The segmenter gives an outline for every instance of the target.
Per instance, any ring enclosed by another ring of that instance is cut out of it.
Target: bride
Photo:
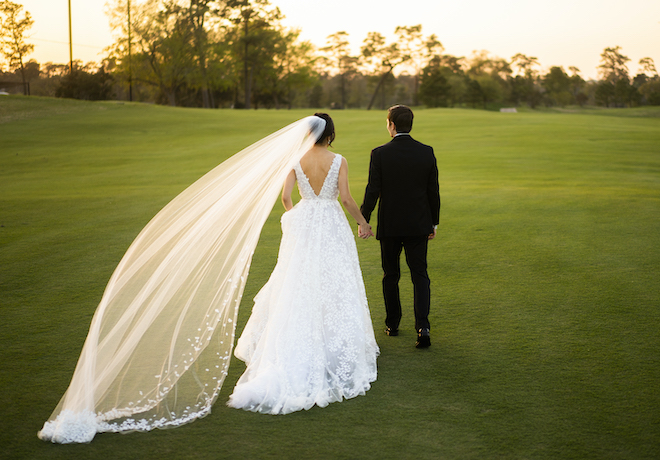
[[[96,433],[141,431],[178,426],[208,415],[227,374],[234,338],[236,319],[252,256],[264,224],[284,183],[283,200],[287,211],[282,218],[283,235],[277,266],[255,300],[254,311],[236,348],[236,355],[249,364],[228,402],[230,406],[268,413],[285,413],[364,394],[376,377],[376,346],[352,232],[336,199],[339,192],[348,211],[365,228],[362,238],[372,235],[348,190],[346,161],[326,149],[335,137],[331,117],[320,114],[297,121],[234,155],[186,189],[155,216],[132,243],[110,279],[91,322],[91,326],[68,389],[38,435],[41,439],[59,443],[91,442]],[[291,210],[290,194],[296,179],[303,199]]]
[[[252,314],[236,346],[235,355],[247,363],[247,369],[238,382],[227,404],[233,407],[273,414],[284,414],[318,405],[324,408],[328,403],[363,394],[376,378],[376,358],[378,350],[375,340],[353,234],[337,198],[340,193],[344,206],[366,232],[360,237],[369,238],[371,229],[350,194],[346,160],[340,155],[331,153],[328,148],[335,136],[333,120],[326,114],[315,114],[326,121],[325,129],[315,144],[288,175],[282,191],[282,201],[287,212],[282,217],[282,239],[277,264],[269,280],[255,298]],[[302,201],[292,207],[291,192],[297,180]]]

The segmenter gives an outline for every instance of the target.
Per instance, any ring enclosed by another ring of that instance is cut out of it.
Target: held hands
[[[372,236],[374,236],[371,226],[367,222],[366,224],[358,225],[358,236],[363,239],[367,239]]]
[[[363,239],[367,239],[372,236],[374,236],[371,225],[367,224],[358,225],[358,236]],[[437,234],[437,227],[434,227],[433,231],[434,232],[428,235],[428,240],[431,240],[435,238]]]

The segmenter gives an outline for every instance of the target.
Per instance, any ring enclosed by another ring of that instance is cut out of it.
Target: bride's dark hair
[[[335,138],[335,131],[334,124],[332,118],[328,114],[324,113],[316,113],[313,115],[325,120],[326,122],[325,128],[323,132],[316,141],[316,145],[322,144],[328,138],[328,144],[330,147]]]

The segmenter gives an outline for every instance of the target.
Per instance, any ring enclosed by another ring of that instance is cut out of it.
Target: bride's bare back
[[[316,146],[305,154],[300,161],[301,166],[303,171],[307,177],[310,184],[315,193],[319,196],[325,180],[335,158],[335,154],[331,152],[324,147]]]
[[[300,159],[300,166],[315,194],[319,197],[325,181],[335,159],[336,154],[327,150],[328,142],[334,139],[334,127],[332,133],[321,143],[315,145]],[[349,213],[359,223],[358,235],[365,239],[373,235],[370,227],[351,195],[348,180],[348,165],[344,157],[341,162],[337,186],[338,186],[341,202]],[[282,192],[282,203],[286,211],[293,209],[293,203],[291,195],[296,181],[296,173],[292,169],[285,181]]]

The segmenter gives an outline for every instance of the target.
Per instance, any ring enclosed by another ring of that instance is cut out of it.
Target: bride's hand
[[[363,239],[367,239],[371,236],[374,236],[371,225],[367,224],[358,226],[358,236]]]

